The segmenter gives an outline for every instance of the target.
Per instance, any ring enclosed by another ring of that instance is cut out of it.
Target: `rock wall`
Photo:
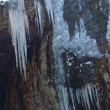
[[[5,109],[12,110],[57,110],[61,109],[59,107],[57,94],[54,75],[53,70],[53,61],[52,40],[52,35],[53,37],[52,31],[52,27],[49,23],[48,19],[46,16],[46,21],[44,23],[44,32],[42,38],[41,36],[37,29],[35,25],[35,9],[31,10],[33,6],[33,1],[31,0],[26,2],[26,6],[28,14],[30,28],[30,32],[31,40],[27,39],[27,46],[28,56],[27,71],[26,82],[24,79],[24,74],[21,76],[19,69],[16,69],[16,65],[14,51],[11,40],[11,38],[8,27],[8,9],[7,5],[3,6],[0,6],[1,12],[0,20],[1,24],[0,29],[0,68],[0,77],[1,75],[0,82],[0,110],[7,110]],[[4,10],[5,10],[6,8],[6,14],[4,19],[3,9]],[[7,20],[7,22],[4,21]],[[3,27],[2,25],[3,22]]]
[[[49,24],[48,17],[46,16],[43,29],[44,28],[43,36],[42,38],[35,25],[35,10],[33,7],[33,2],[33,0],[25,1],[28,16],[31,40],[27,39],[28,56],[27,71],[26,82],[24,79],[24,75],[21,76],[19,69],[16,69],[16,65],[14,51],[12,44],[8,26],[8,10],[7,5],[0,6],[0,69],[0,110],[110,110],[110,67],[109,42],[107,38],[109,15],[109,0],[58,0],[60,1],[53,0],[53,5],[55,21],[55,25],[53,29],[51,24]],[[43,3],[43,0],[40,1]]]

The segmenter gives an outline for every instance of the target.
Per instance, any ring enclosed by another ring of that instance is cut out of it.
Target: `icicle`
[[[82,104],[85,108],[86,110],[90,110],[90,102],[91,102],[93,106],[94,104],[93,100],[94,101],[95,100],[97,102],[96,105],[99,110],[99,95],[96,88],[94,88],[92,84],[87,84],[86,86],[79,89],[79,88],[75,90],[76,99],[78,104]],[[75,98],[74,101],[75,103]]]
[[[92,91],[91,86],[88,85],[88,92],[92,105],[93,105]]]
[[[26,13],[25,10],[24,0],[10,0],[9,5],[9,22],[11,34],[12,39],[12,43],[14,47],[16,60],[16,64],[17,68],[19,66],[21,74],[22,74],[22,69],[24,72],[24,76],[26,80],[26,70],[27,54],[26,38],[26,31],[29,35],[29,33],[28,18]]]
[[[70,94],[72,101],[73,106],[73,110],[76,110],[75,106],[75,102],[73,101],[75,101],[73,93],[73,90],[70,88],[69,87]]]
[[[52,22],[53,27],[54,25],[53,10],[52,1],[52,0],[45,0],[45,5],[48,13],[49,21],[50,22]]]
[[[109,1],[109,13],[108,22],[107,29],[106,38],[109,44],[110,47],[110,0]]]
[[[68,107],[68,99],[67,88],[64,88],[62,94],[63,92],[63,98],[65,110],[69,110]]]
[[[44,17],[43,9],[42,5],[41,5],[39,0],[34,0],[34,4],[36,11],[36,24],[41,34],[42,37],[43,31],[43,24],[44,20],[42,19],[44,18],[43,15]]]

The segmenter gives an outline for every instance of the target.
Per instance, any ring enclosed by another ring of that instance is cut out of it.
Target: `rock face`
[[[45,17],[44,26],[43,36],[42,38],[35,25],[35,10],[33,7],[33,0],[30,0],[25,2],[28,15],[30,33],[31,39],[27,39],[27,52],[28,56],[27,71],[26,82],[24,78],[24,73],[21,77],[19,69],[16,69],[15,55],[8,26],[8,5],[0,6],[0,68],[0,110],[110,110],[110,67],[109,42],[107,38],[107,34],[109,29],[108,25],[109,23],[109,11],[110,7],[109,4],[109,0],[58,0],[60,1],[52,0],[53,5],[55,22],[54,29],[49,23],[48,16]],[[42,5],[44,5],[43,0],[41,0]]]
[[[29,9],[32,9],[33,5],[33,1],[31,0],[27,2],[26,3],[30,27],[31,40],[27,39],[28,62],[27,65],[27,71],[26,82],[24,79],[24,73],[21,77],[20,72],[17,68],[16,70],[16,65],[14,51],[11,40],[11,37],[8,28],[8,22],[5,22],[6,20],[8,21],[8,10],[7,6],[0,6],[1,12],[0,20],[1,24],[0,29],[0,67],[1,67],[0,72],[0,110],[7,110],[5,109],[12,110],[59,110],[58,98],[57,95],[55,83],[54,79],[54,75],[52,67],[53,66],[53,62],[52,41],[52,29],[46,17],[46,21],[44,23],[44,30],[43,37],[41,37],[35,25],[35,10],[30,11]],[[4,19],[3,16],[4,18],[3,12],[4,8],[6,8],[6,14]]]
[[[53,62],[51,58],[52,52],[51,48],[47,46],[50,44],[51,46],[51,40],[50,35],[51,37],[51,31],[47,36],[46,35],[47,39],[44,37],[41,41],[38,37],[36,43],[34,38],[31,42],[31,45],[29,45],[28,50],[29,55],[28,59],[27,70],[27,78],[26,82],[22,76],[21,78],[20,72],[13,68],[12,73],[8,80],[9,80],[9,87],[6,95],[7,97],[5,104],[6,103],[4,110],[8,109],[11,110],[15,110],[13,109],[20,110],[37,110],[35,109],[42,110],[55,110],[59,109],[59,106],[56,93],[54,80],[52,81],[51,81],[54,76],[53,77],[53,73],[50,68]],[[48,42],[49,44],[46,43]]]

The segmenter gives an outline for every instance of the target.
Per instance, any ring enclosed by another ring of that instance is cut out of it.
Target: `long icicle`
[[[24,72],[24,76],[26,81],[26,68],[27,56],[27,52],[26,37],[26,31],[29,35],[29,32],[28,19],[25,9],[24,0],[10,0],[9,3],[9,23],[12,40],[12,43],[14,47],[16,59],[16,63],[17,69],[19,66],[20,70],[22,76],[22,69]]]
[[[54,25],[53,10],[52,1],[52,0],[45,0],[45,4],[47,12],[48,12],[49,22],[52,22],[53,27]]]
[[[39,0],[34,0],[34,4],[36,11],[36,21],[35,19],[36,23],[36,24],[38,28],[38,30],[40,33],[42,37],[43,31],[43,24],[44,20],[43,19],[44,17],[43,8]]]

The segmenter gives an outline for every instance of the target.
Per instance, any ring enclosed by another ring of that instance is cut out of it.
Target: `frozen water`
[[[52,0],[45,0],[45,5],[48,13],[49,21],[52,22],[52,23],[54,27],[54,22],[53,13],[53,9]]]
[[[107,32],[106,37],[110,47],[110,0],[109,1],[109,15],[107,28]]]
[[[19,65],[20,69],[21,75],[22,73],[22,69],[24,72],[25,80],[26,78],[26,70],[27,54],[26,38],[26,33],[29,33],[28,20],[28,19],[25,9],[24,0],[10,0],[9,3],[9,22],[11,35],[12,39],[12,43],[14,47],[16,59],[16,64],[17,68]]]
[[[55,51],[53,52],[58,51],[63,51],[65,49],[69,50],[67,49],[75,50],[77,55],[83,56],[87,56],[85,55],[92,57],[99,57],[97,58],[104,56],[99,52],[96,41],[95,39],[92,39],[88,36],[87,35],[86,28],[85,30],[84,22],[82,18],[80,20],[80,29],[81,29],[80,31],[76,22],[75,29],[75,35],[74,35],[72,40],[70,42],[70,38],[68,26],[66,22],[64,21],[63,14],[63,0],[61,0],[57,1],[57,2],[53,0],[54,12],[55,18],[54,33],[53,44],[53,48]]]
[[[85,87],[83,87],[79,89],[79,88],[75,90],[75,92],[76,98],[78,103],[83,105],[86,109],[86,110],[90,110],[90,106],[91,102],[93,106],[94,102],[94,99],[96,101],[96,105],[99,110],[99,98],[100,98],[96,88],[94,88],[92,83],[90,84],[85,85]],[[74,100],[75,102],[75,99]]]
[[[43,32],[43,27],[44,17],[43,8],[39,0],[34,0],[34,5],[36,9],[36,21],[35,19],[36,23],[36,24],[41,34],[41,37]]]
[[[61,109],[62,110],[72,110],[67,106],[71,106],[68,101],[67,95],[63,95],[68,93],[66,90],[65,84],[66,80],[66,74],[67,74],[68,77],[70,73],[66,73],[65,74],[65,70],[63,62],[62,53],[66,51],[64,50],[72,50],[77,57],[86,56],[93,57],[97,57],[99,58],[103,56],[99,51],[97,45],[96,41],[95,39],[91,39],[90,36],[88,36],[85,28],[83,19],[81,18],[79,23],[80,29],[80,31],[76,22],[75,27],[75,34],[71,40],[70,42],[70,38],[68,25],[65,20],[64,22],[63,14],[63,10],[64,0],[57,0],[59,1],[54,0],[52,1],[53,7],[55,24],[54,25],[54,29],[53,46],[54,57],[55,73],[55,78],[58,94],[59,101]],[[70,96],[72,100],[73,110],[75,110],[76,109],[75,104],[76,106],[76,101],[83,106],[84,106],[85,110],[90,110],[91,106],[91,102],[92,103],[94,107],[94,100],[98,101],[97,102],[97,108],[99,108],[99,96],[96,88],[94,88],[92,84],[88,84],[83,87],[75,90],[74,91],[76,92],[73,92],[72,88],[69,88],[69,90]],[[67,64],[70,65],[70,58],[67,59]],[[86,62],[87,64],[91,64],[91,62]],[[65,90],[65,92],[62,91]],[[81,10],[81,7],[80,8]]]
[[[43,31],[43,26],[45,17],[44,10],[40,2],[40,0],[34,0],[34,4],[36,11],[36,17],[35,22],[36,20],[36,25],[38,28],[41,34],[42,37]],[[52,23],[53,27],[54,25],[53,11],[52,0],[45,0],[44,3],[48,14],[49,22]]]

